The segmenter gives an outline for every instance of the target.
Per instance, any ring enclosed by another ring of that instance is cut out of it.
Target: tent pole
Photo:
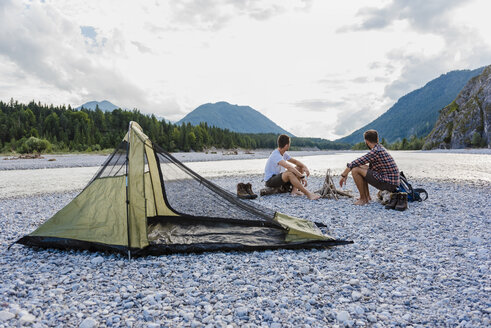
[[[128,257],[129,261],[131,260],[130,241],[130,236],[129,215],[129,192],[128,188],[129,172],[129,147],[131,128],[131,122],[130,120],[128,131],[128,136],[126,154],[126,205],[127,225],[127,230],[128,250]]]

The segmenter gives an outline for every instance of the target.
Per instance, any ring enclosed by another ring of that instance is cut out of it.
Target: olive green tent
[[[276,212],[250,201],[244,201],[196,173],[165,151],[151,142],[136,122],[130,122],[128,132],[119,146],[80,194],[32,233],[21,238],[18,243],[30,246],[49,248],[67,248],[97,250],[110,250],[137,255],[224,250],[255,250],[262,249],[322,247],[350,243],[335,239],[322,233],[318,226],[322,225]]]

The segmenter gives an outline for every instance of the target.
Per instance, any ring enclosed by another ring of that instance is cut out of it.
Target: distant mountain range
[[[280,127],[268,118],[256,110],[248,106],[241,106],[229,104],[228,102],[218,102],[216,103],[209,103],[201,105],[177,122],[178,125],[189,122],[193,125],[197,125],[202,122],[206,122],[209,126],[213,126],[232,131],[242,133],[272,133],[293,135]]]
[[[95,110],[98,105],[99,110],[106,111],[111,111],[115,109],[122,108],[119,106],[117,106],[106,100],[104,100],[100,102],[96,101],[92,101],[85,103],[75,109],[80,110],[83,106],[83,108],[88,109]]]
[[[472,70],[458,70],[447,73],[429,82],[423,87],[413,91],[402,97],[386,112],[371,122],[347,136],[336,140],[336,142],[354,144],[363,141],[363,133],[368,129],[374,129],[378,131],[381,138],[385,139],[389,144],[412,136],[425,137],[432,131],[439,116],[439,112],[456,98],[469,80],[481,74],[485,67]],[[258,111],[248,106],[233,105],[227,102],[220,102],[203,104],[174,124],[190,123],[195,126],[205,121],[208,125],[241,133],[269,133],[293,135],[276,124]],[[96,109],[97,105],[102,111],[111,111],[120,107],[105,100],[100,102],[90,101],[77,108]],[[159,120],[165,119],[159,116]]]
[[[470,79],[481,74],[484,69],[484,67],[473,70],[458,70],[447,73],[429,82],[423,87],[412,92],[402,97],[386,112],[373,121],[345,137],[341,138],[336,141],[354,144],[363,141],[363,132],[369,129],[374,129],[378,131],[380,137],[391,143],[411,136],[424,137],[433,129],[438,118],[440,110],[452,102]]]

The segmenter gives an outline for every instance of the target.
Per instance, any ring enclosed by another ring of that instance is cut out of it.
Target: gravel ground
[[[70,201],[78,193],[72,192],[0,199],[1,248],[0,267],[0,327],[31,325],[35,327],[117,327],[121,326],[144,327],[319,327],[332,326],[347,327],[442,326],[482,327],[490,325],[491,302],[490,255],[490,225],[491,211],[489,182],[460,183],[419,179],[411,182],[428,190],[430,199],[421,203],[411,203],[405,212],[386,210],[377,202],[361,207],[353,206],[350,199],[309,201],[302,197],[292,197],[286,194],[261,197],[254,201],[279,211],[328,224],[331,236],[353,240],[355,244],[319,250],[211,253],[138,258],[130,260],[119,255],[73,251],[38,250],[16,245],[7,251],[8,245],[41,224]],[[232,192],[237,182],[251,182],[257,192],[261,185],[261,175],[217,178],[213,180]],[[320,188],[322,178],[310,178],[310,189]],[[350,178],[348,188],[355,189]]]

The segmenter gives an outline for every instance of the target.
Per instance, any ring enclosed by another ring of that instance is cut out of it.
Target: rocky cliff
[[[441,110],[440,115],[434,128],[427,137],[423,149],[445,148],[490,147],[491,143],[491,64],[478,76],[471,79],[452,103]]]

